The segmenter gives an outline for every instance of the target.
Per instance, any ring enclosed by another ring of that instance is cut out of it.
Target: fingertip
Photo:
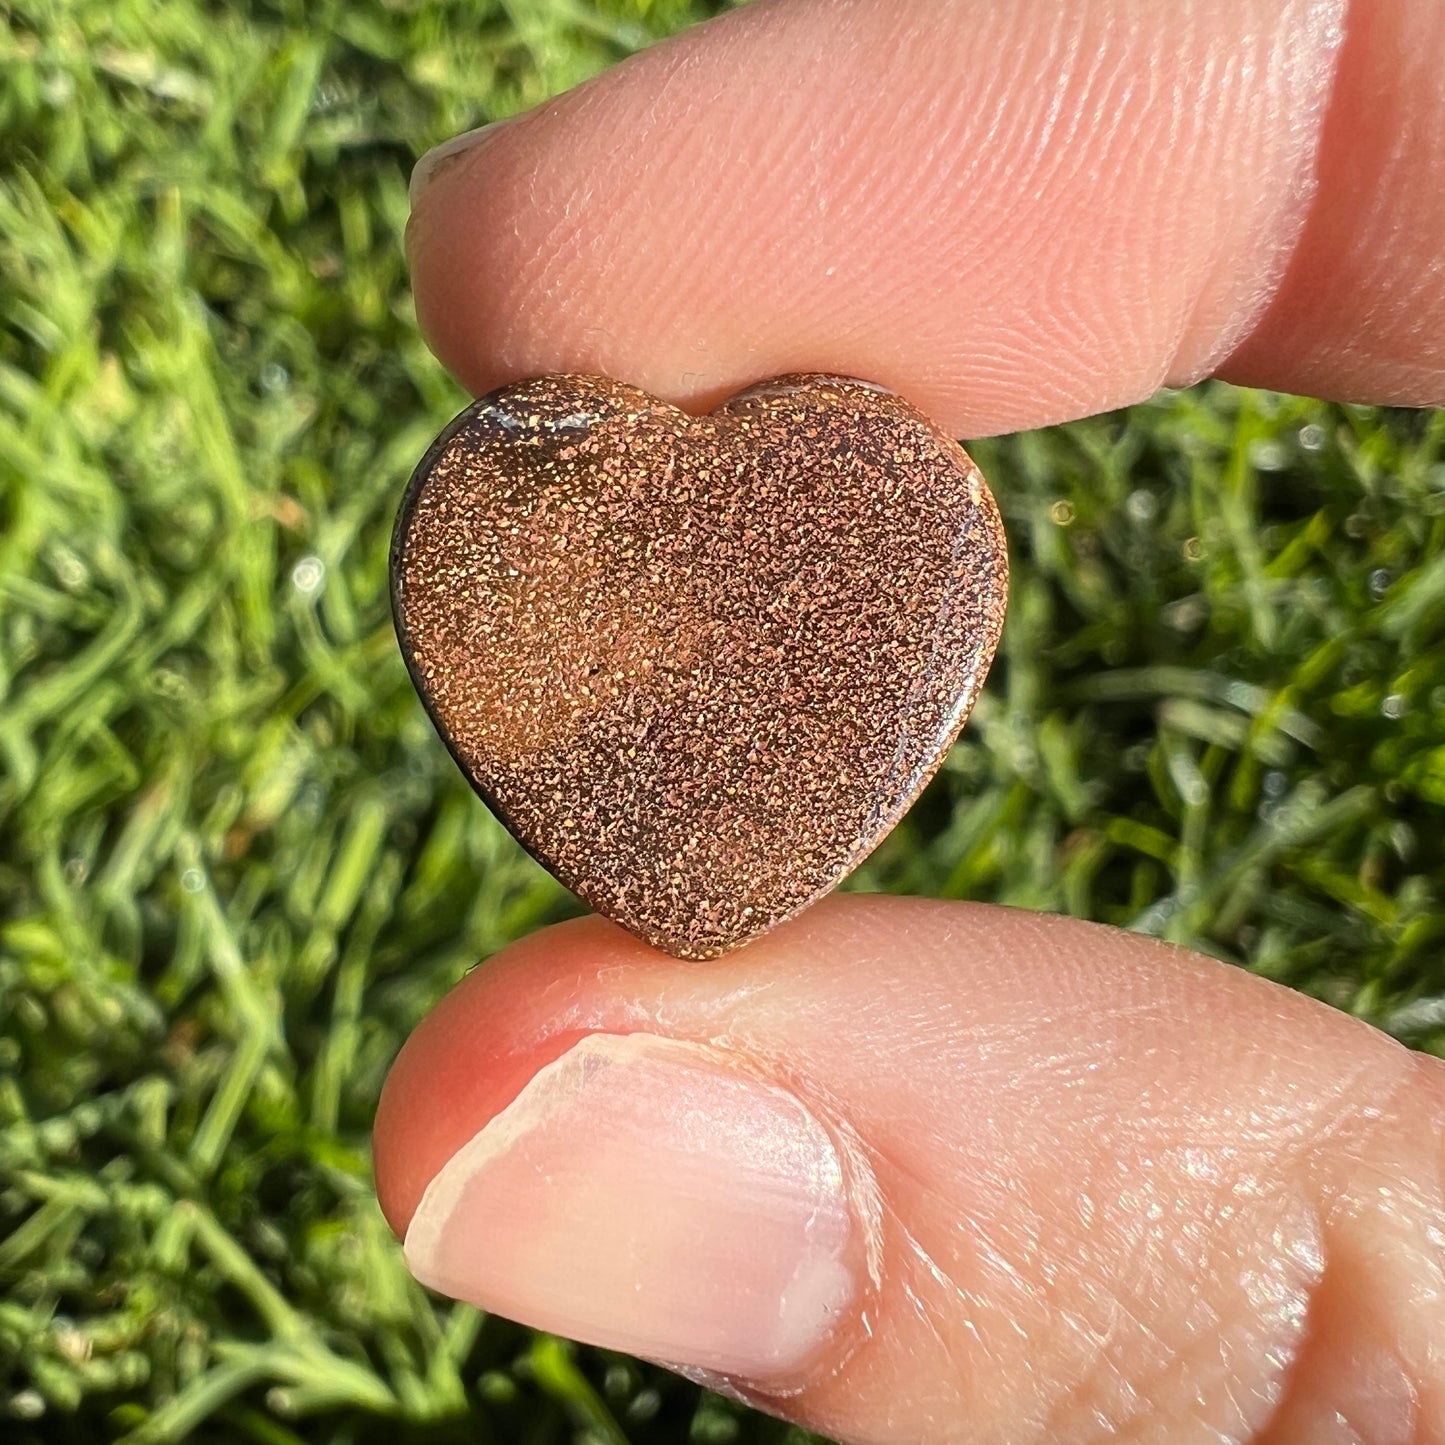
[[[1435,0],[1347,6],[1344,0],[1251,0],[1122,14],[1103,0],[1054,12],[982,1],[900,10],[889,0],[797,1],[737,9],[639,55],[433,165],[408,232],[419,319],[438,355],[475,394],[543,372],[603,372],[698,411],[754,380],[798,370],[860,375],[892,387],[958,436],[1013,430],[1116,407],[1215,370],[1258,384],[1380,400],[1439,400],[1445,276],[1437,265],[1441,189],[1428,183],[1445,125],[1434,60],[1445,17]]]
[[[382,1091],[373,1127],[373,1155],[376,1191],[384,1215],[396,1235],[403,1237],[427,1186],[457,1149],[516,1097],[536,1073],[596,1026],[598,998],[589,981],[614,958],[625,957],[643,947],[615,926],[597,918],[584,918],[543,930],[510,947],[504,954],[468,974],[417,1027],[395,1059]]]
[[[540,372],[602,371],[696,411],[757,379],[799,370],[864,376],[897,390],[957,435],[1016,429],[1124,404],[1149,394],[1166,376],[1195,376],[1235,348],[1275,283],[1308,204],[1308,169],[1329,84],[1339,0],[1232,0],[1177,24],[1165,10],[1122,25],[1112,4],[1083,4],[1067,23],[985,1],[905,12],[876,0],[837,5],[801,0],[735,10],[652,49],[481,139],[433,170],[408,232],[419,318],[437,353],[474,393]],[[983,53],[1007,63],[969,67]]]
[[[738,952],[702,965],[666,958],[595,918],[548,929],[504,951],[450,994],[400,1058],[377,1124],[377,1186],[415,1274],[435,1289],[540,1328],[718,1376],[765,1407],[840,1439],[941,1438],[959,1417],[1005,1437],[1010,1423],[1037,1415],[1060,1421],[1061,1438],[1087,1439],[1138,1425],[1140,1399],[1161,1429],[1207,1426],[1222,1438],[1249,1438],[1298,1378],[1325,1371],[1336,1403],[1353,1401],[1370,1381],[1357,1353],[1359,1310],[1338,1326],[1312,1307],[1329,1267],[1388,1328],[1401,1382],[1417,1381],[1439,1334],[1420,1283],[1438,1207],[1439,1078],[1420,1083],[1404,1050],[1354,1020],[1242,972],[1133,934],[1006,909],[857,895],[832,897]],[[1337,1261],[1351,1250],[1360,1268],[1341,1276]]]

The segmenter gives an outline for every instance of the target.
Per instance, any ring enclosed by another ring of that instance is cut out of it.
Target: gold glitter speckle
[[[710,415],[695,419],[629,386],[597,377],[550,376],[506,388],[472,405],[439,437],[407,487],[392,548],[393,603],[401,646],[425,704],[466,776],[528,850],[593,907],[678,957],[709,958],[773,926],[829,889],[882,839],[926,783],[968,714],[992,657],[1004,616],[1008,574],[1003,532],[992,497],[966,453],[900,398],[869,384],[835,377],[791,376],[740,393]]]

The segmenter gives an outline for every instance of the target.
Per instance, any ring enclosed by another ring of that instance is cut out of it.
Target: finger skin
[[[1445,188],[1438,183],[1445,146],[1445,4],[1440,0],[1022,0],[791,0],[761,0],[646,52],[499,131],[438,169],[418,200],[408,237],[419,319],[442,360],[475,392],[543,371],[603,371],[690,406],[707,406],[754,379],[801,369],[857,374],[898,389],[957,435],[1018,429],[1121,405],[1213,371],[1285,389],[1317,388],[1342,397],[1421,404],[1445,399]]]
[[[1391,0],[1355,0],[1320,148],[1318,195],[1280,288],[1259,324],[1221,371],[1232,380],[1272,386],[1280,359],[1289,359],[1288,388],[1319,395],[1438,404],[1445,398],[1445,86],[1445,3],[1395,3]]]
[[[786,1088],[856,1141],[876,1183],[881,1267],[796,1393],[772,1399],[741,1379],[730,1384],[765,1407],[846,1441],[1108,1441],[1418,1442],[1445,1439],[1445,1271],[1440,1142],[1445,1102],[1439,1069],[1356,1022],[1247,974],[1131,934],[1008,910],[899,899],[836,897],[738,953],[703,967],[664,958],[599,919],[561,925],[520,942],[468,978],[419,1029],[399,1058],[378,1113],[375,1156],[380,1201],[400,1233],[435,1172],[542,1067],[586,1033],[643,1031],[723,1049]]]

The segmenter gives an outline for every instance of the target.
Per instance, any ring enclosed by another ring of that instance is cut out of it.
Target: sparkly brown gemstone
[[[446,429],[416,470],[403,501],[391,553],[396,627],[411,674],[435,724],[469,780],[530,853],[593,907],[665,951],[684,958],[710,958],[776,925],[831,888],[879,843],[923,788],[968,715],[994,653],[1007,601],[1007,550],[996,506],[981,475],[961,448],[897,395],[859,381],[826,376],[788,376],[748,390],[698,419],[618,381],[552,375],[506,388],[473,404]]]

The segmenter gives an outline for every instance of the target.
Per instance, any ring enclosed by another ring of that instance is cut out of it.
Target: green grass
[[[388,525],[410,466],[462,399],[417,340],[402,261],[406,172],[417,152],[451,132],[536,101],[706,9],[690,3],[396,0],[220,5],[194,0],[20,0],[0,38],[0,1435],[8,1441],[238,1441],[761,1442],[801,1437],[647,1366],[555,1341],[432,1299],[408,1280],[371,1197],[367,1129],[389,1060],[428,1007],[479,957],[575,907],[472,799],[425,722],[396,655],[385,601]],[[1140,927],[1252,967],[1445,1053],[1445,419],[1207,388],[1090,422],[977,446],[1005,510],[1015,562],[1014,600],[1001,660],[971,727],[924,800],[855,880],[866,888],[999,900]]]

